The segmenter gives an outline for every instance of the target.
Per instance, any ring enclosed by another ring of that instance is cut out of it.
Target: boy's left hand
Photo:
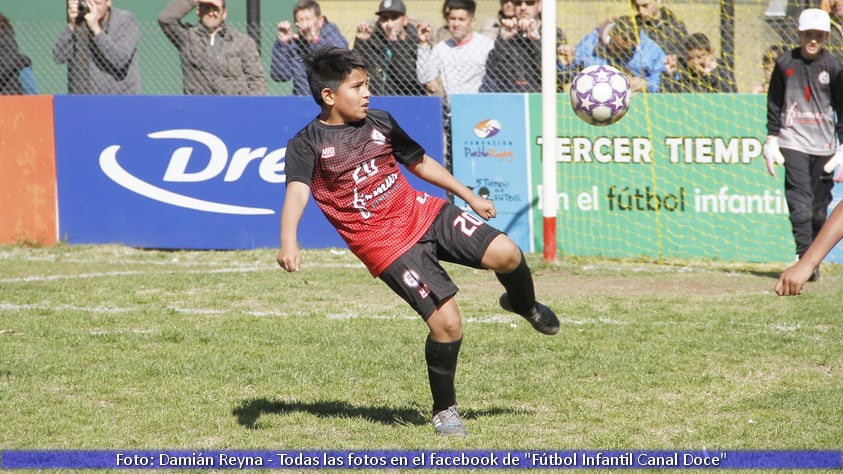
[[[489,220],[490,219],[496,217],[496,212],[494,202],[488,199],[487,199],[478,196],[468,203],[468,204],[477,215],[485,220]]]

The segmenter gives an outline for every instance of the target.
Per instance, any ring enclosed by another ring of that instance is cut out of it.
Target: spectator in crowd
[[[374,95],[384,96],[391,95],[425,95],[426,91],[418,81],[415,70],[419,43],[417,28],[410,21],[406,11],[406,6],[402,0],[382,0],[376,13],[378,18],[374,25],[370,22],[358,23],[354,49],[368,64],[370,92]]]
[[[767,98],[767,136],[763,151],[768,173],[775,177],[775,165],[784,163],[785,172],[784,187],[797,255],[801,260],[826,221],[828,207],[832,200],[832,188],[834,184],[830,173],[843,162],[843,127],[840,120],[843,107],[843,65],[822,46],[828,37],[830,29],[829,15],[821,9],[809,8],[800,13],[797,29],[800,40],[800,47],[787,52],[777,59],[771,76]],[[819,278],[819,261],[812,269],[811,282]]]
[[[762,79],[752,85],[752,93],[767,94],[771,75],[778,57],[787,50],[784,46],[777,44],[769,45],[762,55],[762,59],[761,63],[762,69]]]
[[[486,72],[480,92],[540,92],[542,83],[541,64],[541,19],[542,0],[514,0],[516,17],[501,19],[499,32],[486,63]],[[556,34],[556,42],[558,50],[567,43],[564,33],[557,27]]]
[[[141,84],[137,48],[141,34],[139,25],[134,15],[130,12],[112,7],[112,0],[66,0],[67,26],[60,34],[53,46],[53,58],[57,64],[67,64],[67,88],[69,94],[141,94]]]
[[[294,21],[298,34],[294,33],[290,21],[282,21],[278,23],[278,35],[272,51],[271,68],[271,79],[277,82],[293,81],[293,95],[310,95],[305,66],[304,57],[319,48],[327,45],[344,48],[348,48],[348,42],[341,34],[338,27],[323,16],[320,5],[314,0],[300,0],[294,5],[293,12]]]
[[[662,49],[642,31],[639,31],[631,17],[625,16],[604,23],[587,35],[576,45],[573,62],[569,65],[558,64],[559,82],[569,82],[572,75],[583,68],[593,65],[612,65],[628,75],[633,92],[661,92],[661,75],[664,71],[666,55]]]
[[[516,9],[515,0],[500,0],[500,9],[497,14],[486,21],[481,29],[481,33],[493,40],[497,39],[501,26],[501,22],[506,19],[514,18]]]
[[[704,33],[692,33],[685,41],[684,65],[668,61],[661,80],[662,92],[689,93],[704,93],[737,92],[734,74],[719,63],[715,55],[709,39]]]
[[[441,11],[443,22],[436,30],[434,37],[435,39],[434,43],[448,40],[451,36],[447,23],[448,19],[449,7],[449,0],[444,0],[441,9]]]
[[[829,0],[827,10],[830,16],[831,25],[829,37],[825,46],[839,61],[843,62],[843,0]]]
[[[663,0],[629,0],[633,8],[637,12],[634,18],[637,28],[642,31],[651,39],[662,48],[666,55],[666,59],[671,62],[680,62],[685,52],[684,39],[688,37],[688,32],[684,23],[668,8],[663,5]]]
[[[184,93],[190,95],[266,95],[266,82],[257,47],[253,39],[246,34],[229,27],[226,23],[227,12],[225,0],[172,0],[159,15],[158,22],[163,32],[180,53]],[[200,21],[196,24],[183,23],[182,19],[191,12],[195,7]]]
[[[495,43],[486,36],[474,33],[476,4],[475,0],[448,0],[448,28],[452,37],[433,46],[431,25],[424,23],[419,25],[419,45],[417,65],[417,74],[419,82],[427,87],[430,93],[447,96],[456,93],[478,93],[486,71],[486,60]],[[441,79],[441,91],[439,85],[437,79]]]
[[[32,69],[30,58],[20,52],[15,36],[14,28],[8,18],[0,13],[0,95],[38,94],[38,90]]]

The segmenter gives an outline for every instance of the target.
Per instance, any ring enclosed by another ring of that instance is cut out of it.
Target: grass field
[[[142,250],[117,246],[61,246],[50,248],[0,246],[0,449],[454,449],[537,449],[840,450],[843,439],[843,344],[840,303],[843,269],[826,264],[821,281],[809,285],[803,297],[779,298],[771,292],[780,265],[566,259],[551,265],[530,254],[539,298],[557,311],[563,324],[559,336],[547,338],[496,306],[500,286],[491,273],[451,266],[463,315],[465,336],[457,377],[458,400],[471,435],[461,440],[434,436],[429,418],[430,399],[423,353],[426,328],[421,320],[347,252],[338,250],[305,251],[302,273],[288,274],[275,265],[273,249],[221,252]]]

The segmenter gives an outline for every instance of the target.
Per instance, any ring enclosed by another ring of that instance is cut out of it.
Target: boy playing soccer
[[[381,279],[419,313],[429,327],[425,353],[433,402],[433,423],[437,434],[465,436],[467,432],[457,410],[454,378],[462,338],[461,319],[455,296],[458,289],[441,265],[440,260],[494,271],[506,290],[500,299],[501,306],[524,317],[540,332],[551,335],[558,333],[560,323],[553,311],[536,301],[530,272],[520,248],[503,233],[448,202],[413,189],[400,170],[399,163],[421,178],[463,199],[477,215],[487,220],[496,215],[493,202],[477,195],[460,183],[403,131],[388,112],[368,108],[370,96],[365,62],[353,52],[343,48],[327,47],[317,51],[306,61],[308,81],[312,95],[321,108],[321,113],[289,141],[286,154],[287,187],[281,215],[281,244],[276,261],[288,272],[300,271],[301,257],[297,239],[297,228],[311,193],[326,217],[338,231],[351,250],[366,266],[372,275]]]

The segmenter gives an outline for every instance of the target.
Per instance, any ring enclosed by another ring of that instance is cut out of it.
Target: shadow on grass
[[[783,271],[749,271],[748,273],[755,276],[766,278],[774,279],[778,279],[782,272]]]
[[[429,414],[423,413],[415,408],[396,408],[385,406],[356,406],[343,401],[290,402],[269,400],[264,398],[243,400],[231,413],[237,418],[237,423],[248,429],[259,429],[258,420],[263,414],[285,414],[293,412],[305,412],[320,417],[359,418],[375,423],[387,425],[425,425],[431,422]],[[491,416],[516,412],[516,410],[500,408],[491,408],[478,411],[467,410],[461,415],[465,419],[470,419],[482,416]]]

